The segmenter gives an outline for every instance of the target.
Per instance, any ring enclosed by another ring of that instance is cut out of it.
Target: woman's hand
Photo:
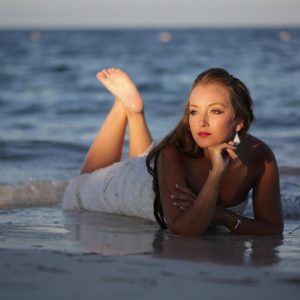
[[[195,201],[196,196],[188,187],[184,187],[177,184],[176,185],[175,187],[177,191],[176,194],[172,194],[171,197],[174,202],[173,201],[174,206],[179,208],[180,210],[184,211],[193,205],[194,199]]]
[[[228,142],[230,143],[224,143],[217,145],[208,147],[207,150],[209,154],[211,161],[212,167],[211,171],[219,173],[223,173],[223,172],[227,167],[229,163],[230,159],[235,159],[238,157],[235,151],[236,147],[233,142]]]

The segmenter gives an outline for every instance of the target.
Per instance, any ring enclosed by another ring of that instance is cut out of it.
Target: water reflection
[[[65,228],[68,230],[67,239],[74,241],[73,246],[77,251],[86,252],[93,252],[105,255],[126,255],[152,253],[153,249],[152,244],[155,230],[157,226],[151,222],[145,221],[141,219],[131,218],[124,216],[109,214],[86,212],[81,213],[73,212],[63,212],[66,220]]]
[[[121,255],[144,254],[151,254],[158,257],[227,265],[268,266],[276,264],[280,262],[280,257],[277,249],[283,242],[283,236],[257,237],[235,236],[224,232],[213,233],[200,238],[178,236],[162,230],[158,229],[156,224],[146,222],[142,220],[121,216],[102,214],[85,213],[77,214],[68,215],[69,223],[65,225],[69,232],[69,238],[77,242],[81,251],[99,253],[105,255]]]
[[[285,265],[299,265],[299,229],[293,232],[289,226],[287,230],[292,234],[286,234],[284,244],[282,236],[270,237],[257,237],[235,236],[223,232],[214,233],[201,237],[195,238],[178,236],[159,229],[157,224],[140,219],[123,216],[88,212],[64,212],[58,207],[50,208],[31,208],[19,210],[3,210],[0,214],[1,218],[0,227],[0,248],[37,248],[49,250],[64,251],[75,253],[94,253],[111,256],[120,255],[149,255],[160,258],[167,258],[225,265],[258,266]]]
[[[166,258],[171,258],[189,260],[201,262],[227,265],[260,266],[266,266],[276,264],[280,262],[279,252],[277,251],[277,247],[283,243],[283,236],[269,237],[257,237],[233,236],[230,234],[218,233],[197,238],[182,237],[171,234],[167,235],[161,232],[157,232],[153,244],[155,255]]]

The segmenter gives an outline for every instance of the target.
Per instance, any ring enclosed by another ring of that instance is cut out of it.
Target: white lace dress
[[[112,165],[89,174],[83,174],[76,177],[71,180],[64,194],[63,201],[63,208],[69,210],[86,210],[134,216],[154,221],[156,220],[153,214],[153,206],[154,194],[152,188],[152,177],[147,170],[145,161],[146,156],[130,159],[115,163]]]

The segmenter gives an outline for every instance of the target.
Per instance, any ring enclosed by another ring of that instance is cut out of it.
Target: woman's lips
[[[202,131],[198,133],[198,136],[204,138],[209,136],[212,134],[210,132]]]

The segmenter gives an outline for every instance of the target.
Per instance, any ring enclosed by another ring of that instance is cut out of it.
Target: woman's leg
[[[149,148],[153,141],[145,120],[143,110],[143,102],[142,98],[135,85],[131,79],[126,73],[119,69],[114,68],[110,68],[98,73],[97,77],[108,90],[115,96],[120,99],[124,106],[127,115],[127,119],[129,127],[129,157],[135,157],[141,155]]]
[[[121,157],[127,120],[129,125],[129,156],[133,157],[141,155],[149,148],[152,143],[152,139],[145,120],[143,112],[143,101],[133,82],[127,74],[119,69],[109,68],[97,73],[97,79],[117,98],[104,123],[98,133],[88,152],[82,168],[81,173],[89,173],[93,171],[110,165],[115,162],[120,161]]]
[[[116,162],[121,159],[125,133],[127,120],[126,114],[123,105],[120,100],[116,99],[111,110],[107,116],[102,126],[99,130],[87,154],[82,167],[81,173],[89,173],[101,168],[103,168]]]
[[[145,120],[144,113],[142,112],[138,113],[130,111],[131,110],[126,110],[129,130],[129,156],[132,157],[136,157],[141,155],[145,153],[149,148],[152,144],[153,140],[152,138],[146,122]]]

